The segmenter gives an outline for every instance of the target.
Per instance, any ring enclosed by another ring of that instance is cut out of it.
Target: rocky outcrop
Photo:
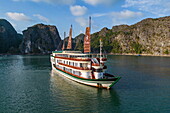
[[[102,30],[91,35],[91,41],[92,51],[94,52],[98,52],[99,48],[99,38],[102,38],[103,40],[104,50],[108,53],[128,53],[145,54],[162,55],[166,54],[170,54],[170,16],[168,16],[166,17],[159,18],[153,19],[151,18],[145,19],[135,24],[130,26],[126,25],[113,26],[112,29],[104,28]]]
[[[84,37],[86,35],[82,34],[80,34],[74,38],[73,41],[73,46],[74,50],[76,50],[83,51]]]
[[[4,19],[0,19],[0,53],[19,53],[19,52],[18,48],[20,43],[21,43],[22,37],[22,35],[17,33],[15,29],[13,27],[8,21]]]
[[[61,40],[61,39],[58,32],[57,28],[55,26],[40,24],[38,24],[33,26],[28,28],[28,29],[23,31],[23,38],[24,38],[20,46],[20,49],[23,54],[47,54],[52,52],[50,51],[53,51],[59,47],[56,46],[58,46]]]
[[[103,42],[103,48],[104,52],[109,53],[120,53],[118,54],[127,53],[145,54],[160,55],[170,55],[170,16],[166,16],[168,17],[164,17],[153,19],[151,18],[145,19],[133,25],[124,25],[114,26],[110,29],[106,28],[101,29],[101,31],[92,34],[91,37],[91,48],[92,52],[96,53],[99,52],[99,39],[102,38]],[[23,39],[22,35],[18,34],[9,22],[3,19],[0,19],[0,53],[18,53],[20,49],[20,51],[24,54],[47,54],[56,49],[61,50],[63,42],[64,42],[65,42],[65,46],[66,48],[68,37],[67,39],[66,37],[64,41],[62,41],[60,37],[57,29],[55,26],[40,24],[38,24],[28,28],[28,29],[23,31]],[[81,34],[74,38],[73,39],[73,50],[79,50],[83,51],[83,42],[84,34]],[[19,43],[20,45],[19,49],[18,49],[18,47]],[[22,39],[22,43],[21,42]]]
[[[76,50],[83,51],[83,47],[84,37],[85,35],[81,33],[82,34],[80,34],[74,38],[72,38],[72,50]],[[68,42],[68,37],[65,38],[65,39],[61,41],[58,47],[59,47],[58,50],[62,50],[61,49],[63,46],[63,42],[65,46],[64,45],[66,51],[67,49],[66,50]]]

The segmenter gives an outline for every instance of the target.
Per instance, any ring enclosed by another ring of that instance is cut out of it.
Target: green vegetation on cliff
[[[101,38],[103,42],[103,52],[106,53],[125,54],[123,53],[142,54],[165,55],[169,55],[170,53],[170,16],[166,16],[168,17],[163,17],[155,19],[150,18],[146,19],[143,20],[133,25],[124,25],[114,26],[110,29],[106,28],[106,27],[102,29],[98,32],[91,34],[91,49],[93,53],[98,53],[100,44],[99,43],[99,39]],[[31,27],[28,27],[28,29],[23,31],[23,36],[18,34],[9,22],[3,19],[0,19],[0,53],[26,53],[30,54],[34,53],[43,54],[51,53],[51,51],[56,50],[61,50],[64,41],[66,46],[67,42],[68,38],[67,38],[63,41],[60,37],[57,29],[56,26],[46,25],[42,24],[38,24]],[[83,46],[84,34],[79,35],[73,39],[73,50],[78,50],[83,51]]]
[[[133,42],[131,45],[131,46],[133,50],[130,52],[134,53],[135,52],[137,54],[141,54],[143,52],[142,47],[142,45],[137,42]]]
[[[91,36],[91,48],[92,52],[96,53],[99,52],[99,39],[102,38],[103,44],[103,48],[104,52],[109,53],[123,53],[148,54],[161,55],[166,54],[166,55],[170,54],[170,26],[169,28],[170,22],[170,16],[166,16],[168,17],[163,17],[155,19],[150,18],[146,19],[143,20],[135,24],[130,26],[126,25],[113,26],[112,29],[105,28],[101,29],[101,31],[94,33]],[[81,49],[83,48],[83,44],[80,44],[76,47]]]

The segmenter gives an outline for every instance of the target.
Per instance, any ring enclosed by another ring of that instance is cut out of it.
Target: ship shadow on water
[[[106,110],[107,108],[109,112],[120,112],[120,108],[119,110],[121,103],[120,98],[118,94],[114,88],[113,88],[110,90],[102,89],[84,85],[73,81],[64,77],[63,77],[52,71],[51,72],[51,78],[50,76],[51,84],[51,90],[52,90],[54,95],[57,93],[57,95],[62,95],[63,96],[60,101],[64,101],[66,105],[63,105],[63,109],[70,112],[78,112],[83,110],[83,112],[106,112]],[[59,91],[61,93],[59,94],[58,93]],[[71,106],[71,110],[70,108]]]

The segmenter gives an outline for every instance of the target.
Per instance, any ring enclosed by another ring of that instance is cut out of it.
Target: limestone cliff
[[[84,36],[86,35],[82,34],[80,34],[74,38],[72,38],[72,50],[76,50],[83,51],[83,46]],[[58,47],[58,50],[62,50],[61,49],[63,45],[63,41],[65,44],[65,50],[67,47],[68,41],[68,37],[67,37],[63,40],[62,40]]]
[[[38,25],[35,25],[31,27],[27,28],[27,30],[24,30],[23,33],[23,38],[24,38],[21,45],[20,44],[20,49],[22,53],[27,54],[46,54],[50,53],[56,49],[59,44],[61,40],[61,39],[58,32],[57,28],[55,26],[40,24],[36,24]]]
[[[73,44],[74,50],[76,50],[83,51],[84,37],[85,35],[84,34],[80,34],[73,39]]]
[[[98,32],[92,34],[91,37],[91,49],[93,53],[99,52],[99,39],[102,38],[103,42],[103,48],[104,52],[109,53],[117,53],[121,54],[126,53],[147,54],[160,55],[170,55],[170,16],[166,16],[168,17],[164,17],[153,19],[151,18],[145,19],[133,25],[124,25],[114,26],[110,29],[106,28],[106,27],[102,29]],[[19,50],[24,54],[47,54],[56,49],[61,50],[63,42],[60,37],[57,29],[55,26],[40,24],[35,25],[31,27],[28,27],[26,31],[25,29],[23,32],[23,36],[18,34],[9,22],[3,19],[0,19],[0,53],[18,53],[18,45],[20,44]],[[79,50],[83,51],[83,42],[84,34],[81,34],[74,38],[73,39],[73,50]],[[65,43],[65,47],[67,44],[67,39],[68,41],[67,37],[64,41]],[[22,44],[21,42],[22,39]]]
[[[146,54],[161,55],[166,54],[170,54],[170,16],[165,17],[153,19],[151,18],[145,19],[135,24],[130,26],[126,25],[113,26],[112,29],[104,28],[102,30],[91,35],[92,39],[91,38],[92,47],[92,51],[94,52],[98,52],[99,48],[99,38],[102,38],[103,40],[104,46],[104,50],[108,53],[127,53]]]
[[[8,21],[4,19],[0,19],[0,53],[8,53],[6,52],[10,53],[8,52],[13,53],[19,53],[18,47],[21,42],[22,38],[22,35],[17,33],[15,29],[13,27]]]

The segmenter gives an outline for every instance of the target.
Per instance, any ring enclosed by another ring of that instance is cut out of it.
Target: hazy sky
[[[79,34],[85,32],[85,27],[88,26],[88,19],[90,15],[92,18],[92,32],[98,31],[104,27],[110,28],[115,25],[126,24],[130,25],[135,23],[143,19],[148,18],[156,18],[164,16],[170,16],[170,0],[0,0],[0,17],[8,20],[15,28],[20,33],[27,28],[35,24],[42,23],[57,26],[61,37],[63,38],[63,32],[66,31],[67,35],[71,24],[73,25],[73,37]]]

